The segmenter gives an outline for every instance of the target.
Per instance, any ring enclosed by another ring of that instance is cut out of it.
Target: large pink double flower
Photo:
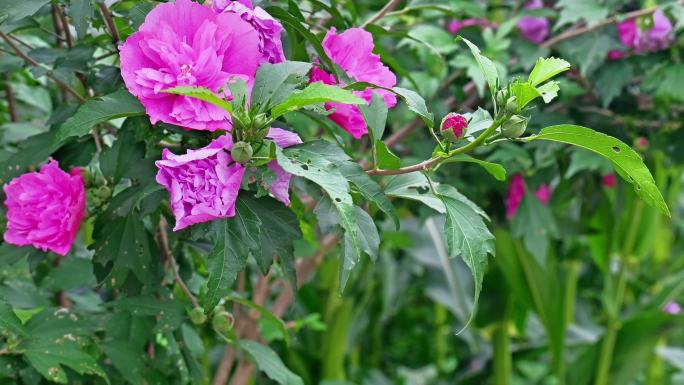
[[[176,219],[175,232],[194,224],[235,216],[235,205],[246,168],[232,159],[229,151],[234,147],[231,135],[224,135],[211,142],[208,146],[197,150],[189,150],[185,155],[176,155],[167,149],[163,151],[162,160],[155,162],[159,170],[155,179],[169,191],[171,199],[171,207]],[[276,179],[269,187],[271,194],[287,206],[290,202],[288,189],[291,175],[283,170],[275,160],[267,166],[276,174]],[[277,128],[271,128],[267,136],[282,148],[301,143],[300,138],[294,133]]]
[[[196,86],[208,88],[215,92],[224,87],[232,77],[240,77],[250,85],[260,62],[260,37],[258,31],[238,14],[230,12],[218,13],[210,8],[188,0],[178,0],[173,3],[160,4],[149,13],[138,31],[129,37],[120,48],[122,77],[129,91],[141,100],[153,124],[160,121],[191,129],[206,130],[229,129],[231,125],[229,113],[212,104],[193,98],[165,93],[161,91],[178,86]]]

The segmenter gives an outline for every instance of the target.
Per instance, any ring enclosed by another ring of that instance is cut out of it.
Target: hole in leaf
[[[304,164],[301,165],[302,169],[307,170],[309,169],[308,165]]]
[[[617,146],[613,146],[612,149],[615,153],[620,153],[621,151],[621,149]]]
[[[341,202],[341,200],[338,196],[337,198],[335,198],[336,203],[337,202]]]

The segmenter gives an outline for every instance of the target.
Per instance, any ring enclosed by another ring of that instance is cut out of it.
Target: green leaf
[[[65,121],[58,130],[55,136],[53,144],[53,148],[58,147],[68,139],[74,137],[80,137],[88,134],[93,126],[114,119],[131,116],[136,116],[145,114],[145,109],[134,96],[124,90],[119,90],[115,92],[99,98],[89,100],[79,107],[75,115]]]
[[[278,256],[282,267],[287,277],[296,289],[294,248],[293,242],[303,238],[298,219],[294,212],[280,202],[270,197],[255,198],[247,194],[241,194],[238,200],[240,210],[249,210],[253,216],[261,222],[259,237],[259,251],[254,255],[263,274],[267,273],[274,257]]]
[[[176,87],[163,90],[161,92],[172,94],[181,95],[201,100],[214,105],[232,114],[233,109],[232,104],[208,88],[203,87],[181,86]]]
[[[541,86],[537,87],[537,91],[540,92],[543,99],[545,103],[549,103],[558,96],[558,91],[559,93],[560,87],[559,82],[555,81],[550,81]]]
[[[432,113],[428,111],[424,98],[414,91],[407,89],[399,87],[395,87],[391,89],[406,102],[409,109],[414,112],[418,114],[423,120],[429,128],[434,128],[434,117]]]
[[[122,285],[131,272],[142,282],[147,282],[152,275],[152,262],[151,245],[147,231],[142,221],[134,212],[125,217],[112,218],[104,215],[98,217],[95,223],[93,234],[94,243],[91,247],[95,251],[94,262],[102,267],[97,277],[101,281],[107,280],[107,284],[116,287]]]
[[[585,21],[588,25],[592,25],[604,20],[608,14],[608,9],[600,4],[598,0],[561,0],[555,5],[561,8],[560,16],[554,27],[554,30],[559,30],[563,25],[574,23],[581,20]]]
[[[358,227],[358,236],[361,250],[375,263],[379,252],[380,239],[377,228],[373,220],[368,213],[358,206],[354,206],[355,212],[356,223]],[[352,244],[353,240],[349,234],[345,232],[344,243],[344,252],[342,256],[342,267],[340,271],[340,293],[342,293],[345,286],[353,269],[359,261]]]
[[[592,84],[598,92],[601,98],[603,107],[607,108],[613,99],[621,94],[623,88],[632,82],[635,77],[633,65],[626,61],[614,61],[603,65],[598,71],[596,75],[596,81]],[[659,79],[664,83],[668,80],[666,79]]]
[[[338,167],[339,161],[346,161],[346,153],[343,157],[333,150],[335,146],[325,141],[319,140],[283,149],[278,148],[276,154],[278,163],[284,170],[292,174],[305,178],[318,185],[328,194],[338,212],[341,225],[350,238],[356,259],[360,258],[362,252],[355,217],[354,207],[347,178],[343,176]]]
[[[71,0],[68,9],[68,14],[73,22],[79,39],[82,40],[86,35],[90,20],[93,16],[93,7],[90,0]]]
[[[548,58],[538,58],[533,69],[528,78],[528,82],[535,87],[557,75],[562,72],[569,70],[571,66],[566,60],[553,57]]]
[[[535,99],[543,95],[533,86],[528,82],[524,82],[516,81],[510,85],[511,92],[517,99],[519,105],[519,109],[523,108],[529,103]]]
[[[535,257],[540,266],[546,266],[546,259],[550,244],[550,239],[558,239],[560,236],[559,231],[552,213],[549,207],[543,204],[532,194],[529,193],[525,195],[518,211],[513,219],[512,234],[518,238],[522,238],[526,249]]]
[[[488,262],[488,254],[494,254],[494,237],[487,227],[481,215],[473,209],[471,205],[453,194],[440,193],[439,197],[444,204],[446,211],[445,231],[448,251],[450,257],[460,256],[471,271],[475,286],[473,303],[476,308],[480,293],[485,270]],[[474,317],[474,311],[469,321]]]
[[[634,185],[636,194],[647,203],[655,207],[663,214],[670,216],[670,212],[650,172],[639,155],[630,147],[617,139],[582,126],[568,125],[558,125],[544,128],[538,135],[531,136],[526,140],[545,140],[575,145],[599,154],[611,162],[620,176],[626,181]]]
[[[392,153],[383,141],[377,140],[375,145],[377,161],[377,167],[384,169],[399,169],[401,166],[401,161],[399,157]]]
[[[120,299],[115,304],[117,311],[124,311],[129,312],[134,316],[146,316],[155,319],[157,323],[154,329],[155,332],[163,333],[173,331],[180,327],[185,317],[185,310],[183,304],[175,299],[163,298],[159,298],[149,295],[142,295],[133,297]]]
[[[387,182],[385,186],[385,193],[389,196],[413,200],[418,201],[441,213],[445,213],[446,210],[441,200],[433,194],[427,179],[422,173],[418,172],[404,174],[393,176]]]
[[[372,140],[380,140],[384,133],[386,126],[388,112],[388,108],[381,96],[374,92],[373,91],[370,105],[359,105],[359,109],[362,114],[368,128]]]
[[[266,374],[270,379],[282,385],[303,385],[302,379],[287,368],[282,361],[274,351],[268,347],[254,341],[246,340],[240,340],[239,343],[240,348],[248,352],[260,370]]]
[[[28,336],[20,320],[14,313],[11,306],[4,302],[0,302],[0,334],[5,335],[5,336],[9,333],[13,334],[20,337]]]
[[[442,164],[457,162],[464,162],[471,163],[479,165],[484,168],[487,172],[495,178],[500,181],[506,181],[507,171],[501,164],[489,162],[482,160],[464,154],[460,154],[452,157],[445,160]]]
[[[328,102],[333,102],[356,105],[365,104],[365,100],[355,95],[350,91],[344,89],[333,85],[327,85],[321,82],[315,82],[310,84],[301,91],[292,93],[289,97],[272,109],[272,118],[276,119],[286,113],[294,111],[313,104]]]
[[[273,64],[269,63],[262,64],[257,71],[251,97],[251,102],[252,108],[258,108],[259,112],[265,112],[272,107],[281,103],[299,86],[308,81],[307,74],[312,67],[311,63],[291,61]]]
[[[207,289],[202,299],[204,309],[212,309],[219,303],[221,298],[228,295],[239,273],[245,269],[247,260],[250,254],[257,254],[260,248],[259,242],[261,222],[243,202],[237,201],[236,206],[236,216],[231,218],[215,221],[216,237],[214,249],[209,256],[209,276],[207,282]]]
[[[53,341],[33,341],[28,343],[24,349],[24,356],[29,363],[42,375],[48,380],[64,384],[68,383],[67,377],[62,365],[67,366],[82,375],[88,374],[100,376],[109,383],[107,376],[99,366],[94,358],[85,352],[81,351],[77,343],[66,340],[58,344]]]
[[[491,95],[493,98],[500,84],[498,72],[494,63],[488,58],[482,55],[478,47],[474,44],[468,40],[460,36],[459,39],[463,40],[468,46],[473,56],[477,62],[488,84]]]
[[[32,15],[39,11],[43,6],[50,2],[47,0],[22,0],[20,1],[4,1],[0,2],[0,23],[5,22],[13,22]]]
[[[606,34],[600,33],[594,33],[592,34],[586,34],[559,44],[558,46],[563,56],[572,62],[578,64],[581,74],[586,77],[590,75],[605,62],[606,56],[611,49],[619,48],[619,43],[616,42],[615,39]]]
[[[145,358],[143,351],[139,349],[136,345],[129,341],[119,340],[105,342],[100,345],[102,350],[111,361],[113,365],[127,381],[134,385],[142,385],[145,383],[143,375]]]

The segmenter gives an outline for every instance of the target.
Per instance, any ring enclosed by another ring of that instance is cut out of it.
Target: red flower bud
[[[602,185],[607,188],[612,189],[616,187],[617,186],[617,182],[616,175],[611,173],[606,175],[602,177]]]
[[[441,123],[441,132],[443,137],[451,142],[455,143],[461,139],[467,133],[468,123],[466,119],[462,115],[455,113],[448,113],[443,119]]]
[[[640,151],[644,151],[648,149],[649,145],[649,141],[647,138],[643,137],[639,137],[635,140],[635,144],[636,149]]]

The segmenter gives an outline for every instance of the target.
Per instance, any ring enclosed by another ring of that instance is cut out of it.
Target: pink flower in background
[[[191,225],[222,218],[235,216],[235,205],[246,168],[241,164],[234,161],[230,154],[233,144],[231,135],[224,135],[213,141],[206,147],[196,150],[189,150],[185,155],[176,155],[167,149],[163,149],[162,160],[155,162],[159,170],[155,179],[169,191],[172,210],[176,219],[175,232]],[[275,198],[289,206],[289,183],[292,176],[287,173],[274,161],[267,166],[274,171],[276,178],[269,188]],[[277,128],[271,128],[268,135],[279,147],[287,147],[302,142],[296,134]]]
[[[663,311],[666,313],[673,315],[678,315],[681,313],[682,309],[680,305],[676,302],[673,301],[668,303],[663,307]]]
[[[474,26],[487,27],[492,27],[495,25],[488,20],[484,18],[469,18],[462,20],[453,20],[448,24],[447,29],[451,34],[457,34],[461,29]]]
[[[535,195],[540,202],[546,205],[550,202],[551,197],[553,191],[549,185],[545,184],[541,184],[535,193]]]
[[[545,41],[549,34],[549,22],[547,18],[543,17],[523,16],[518,22],[517,26],[523,38],[535,44],[540,44]],[[524,8],[527,9],[539,9],[544,7],[543,0],[532,0],[527,2]]]
[[[611,173],[606,175],[602,177],[602,185],[607,188],[612,189],[616,187],[617,186],[617,182],[616,175]]]
[[[526,192],[526,188],[524,180],[521,174],[515,174],[512,178],[507,192],[506,201],[506,215],[508,219],[512,219],[516,214],[521,203],[524,197]]]
[[[86,198],[84,182],[80,169],[73,169],[69,174],[60,169],[57,161],[51,159],[48,163],[42,166],[39,172],[26,173],[14,179],[4,186],[6,197],[7,217],[8,223],[4,238],[7,243],[19,246],[31,245],[44,251],[52,251],[64,257],[69,251],[77,234],[85,214],[86,204]]]
[[[213,9],[220,13],[234,13],[240,15],[242,19],[250,23],[259,35],[259,50],[262,55],[260,62],[278,63],[285,61],[285,57],[282,46],[281,35],[283,28],[280,22],[275,19],[263,9],[259,7],[253,7],[250,0],[234,1],[223,1],[214,1],[213,5]]]
[[[627,47],[631,48],[637,53],[661,50],[666,48],[673,42],[673,27],[671,22],[662,10],[658,9],[652,14],[653,24],[651,28],[644,30],[640,28],[636,19],[629,19],[617,24],[617,28],[620,42]]]
[[[324,50],[334,63],[341,67],[347,75],[356,81],[365,82],[389,88],[396,86],[396,77],[389,68],[383,65],[379,56],[373,53],[374,45],[372,35],[368,32],[359,28],[351,28],[340,34],[337,33],[335,28],[330,28],[323,41]],[[358,140],[369,131],[357,106],[337,103],[326,103],[325,107],[329,110],[334,108],[336,110],[327,117],[338,124]],[[397,104],[396,94],[385,90],[368,88],[363,91],[353,92],[370,103],[373,92],[383,97],[385,103],[390,109]],[[321,81],[326,84],[336,84],[334,77],[315,65],[311,73],[311,82]]]
[[[236,76],[251,84],[261,58],[259,34],[252,25],[236,14],[230,12],[218,14],[211,9],[189,0],[177,0],[176,2],[160,4],[149,13],[138,31],[130,36],[120,48],[122,77],[129,91],[138,98],[146,109],[152,123],[161,121],[191,129],[206,130],[231,129],[230,115],[221,108],[194,98],[163,93],[163,90],[179,86],[201,86],[215,91],[225,86],[230,79]]]
[[[607,55],[608,59],[611,60],[618,60],[628,56],[626,52],[619,50],[610,50]]]

